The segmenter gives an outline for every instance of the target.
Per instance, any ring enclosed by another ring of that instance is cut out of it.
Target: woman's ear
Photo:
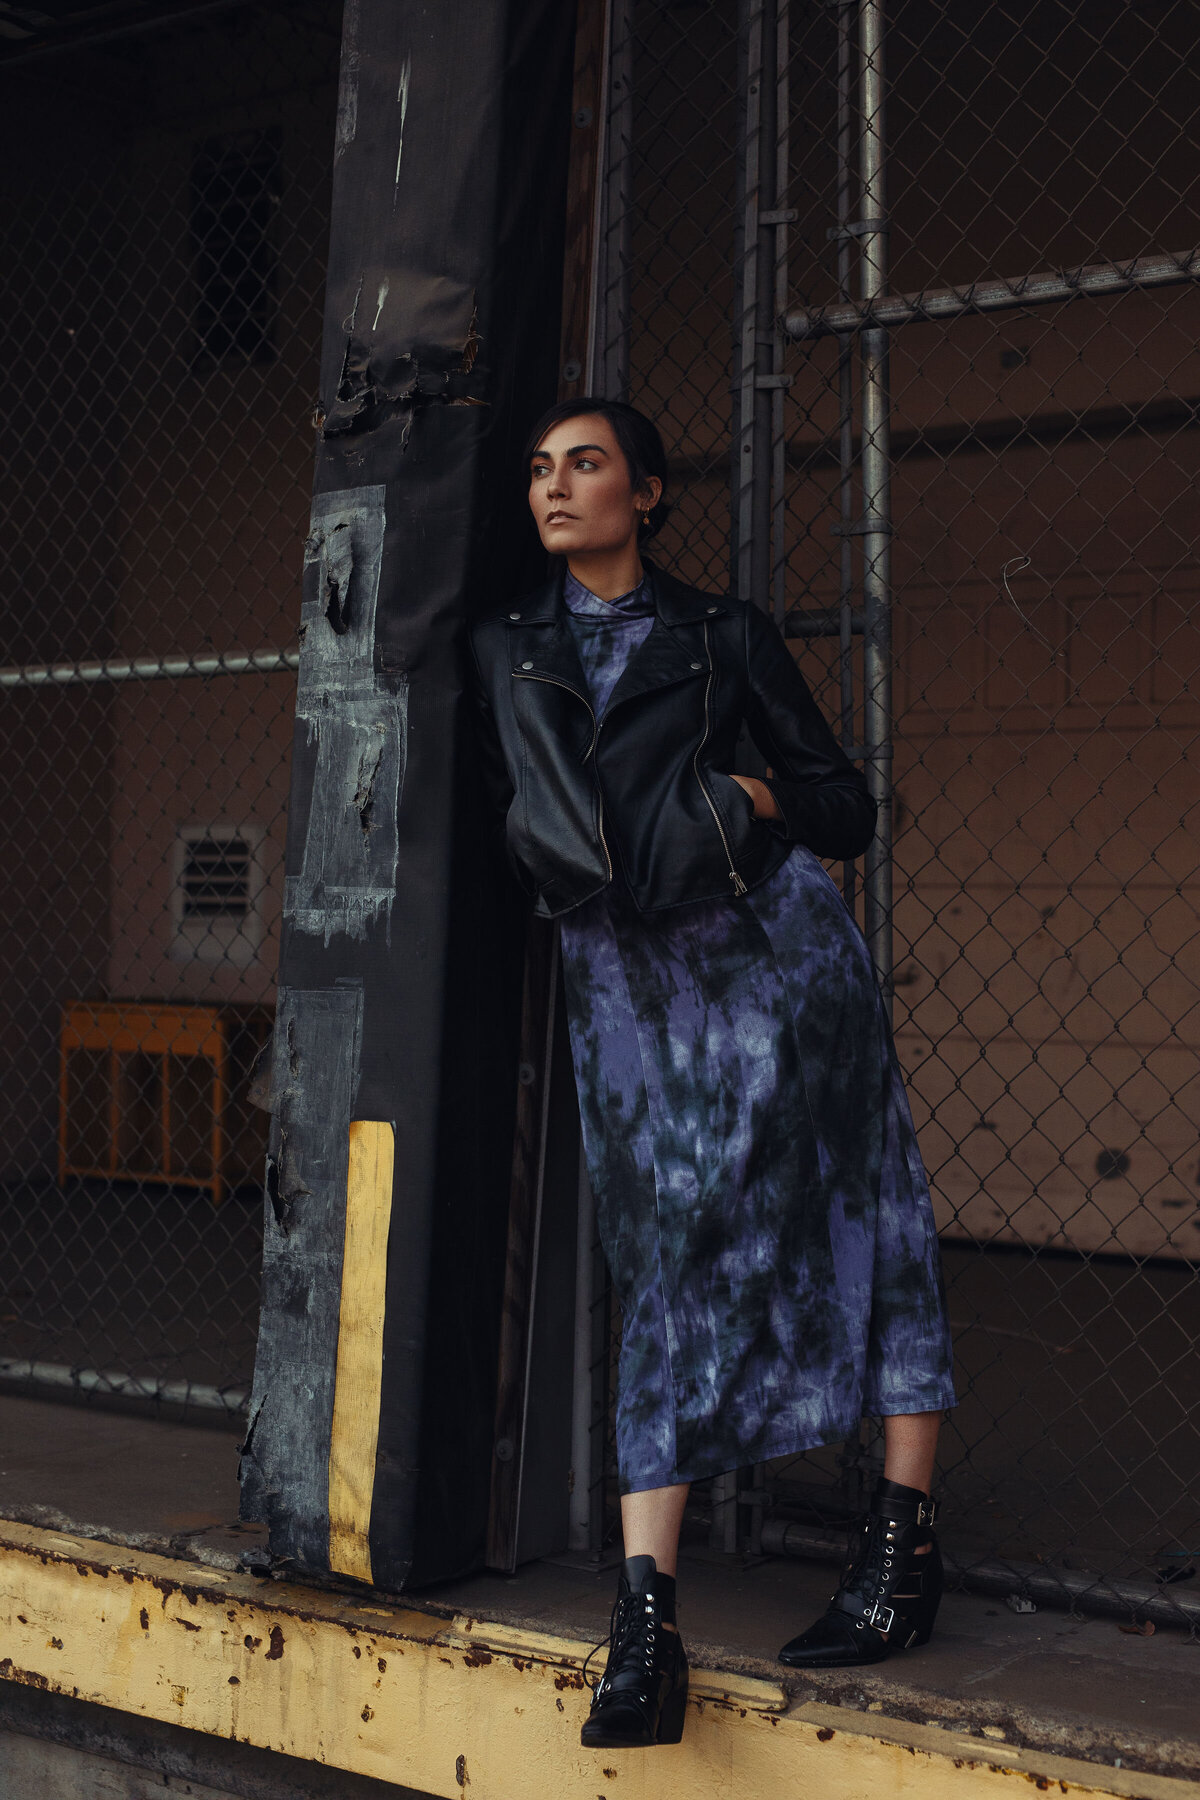
[[[663,492],[663,484],[659,478],[649,475],[634,494],[635,505],[639,511],[648,512],[658,504]]]

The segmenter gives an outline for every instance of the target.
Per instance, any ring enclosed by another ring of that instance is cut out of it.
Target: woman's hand
[[[733,774],[730,778],[743,788],[752,800],[755,818],[776,819],[781,817],[780,810],[768,786],[760,779]]]

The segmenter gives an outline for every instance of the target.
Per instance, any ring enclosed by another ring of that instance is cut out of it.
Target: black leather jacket
[[[876,810],[864,777],[838,747],[777,627],[756,605],[691,589],[661,570],[650,568],[657,615],[647,638],[628,660],[599,721],[595,716],[563,601],[563,575],[470,626],[483,776],[511,867],[543,917],[565,913],[622,876],[636,909],[652,913],[693,901],[742,894],[771,876],[798,842],[826,858],[859,856],[874,835]],[[730,775],[742,720],[773,773],[767,782],[783,816],[774,822],[754,818],[751,799]]]

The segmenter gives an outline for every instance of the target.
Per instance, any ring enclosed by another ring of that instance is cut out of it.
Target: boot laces
[[[884,1520],[868,1514],[856,1522],[856,1537],[846,1563],[841,1586],[868,1604],[876,1603],[885,1591],[893,1575],[896,1544],[894,1535],[886,1529]]]
[[[618,1597],[611,1610],[608,1640],[598,1642],[588,1654],[583,1667],[583,1677],[595,1695],[607,1687],[613,1674],[617,1673],[627,1658],[633,1662],[633,1652],[640,1650],[637,1661],[645,1664],[647,1675],[653,1666],[656,1632],[653,1599],[651,1595],[632,1591]],[[607,1665],[603,1675],[594,1682],[588,1681],[588,1670],[592,1658],[607,1645],[609,1652]]]

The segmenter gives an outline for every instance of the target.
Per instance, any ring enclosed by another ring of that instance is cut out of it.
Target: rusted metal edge
[[[577,1733],[590,1701],[580,1663],[583,1644],[459,1615],[451,1619],[207,1569],[186,1572],[159,1556],[130,1550],[113,1554],[96,1542],[0,1521],[0,1679],[273,1751],[453,1798],[466,1789],[525,1800],[593,1800],[611,1752],[581,1753]],[[1195,1800],[1200,1783],[1063,1757],[1052,1752],[821,1702],[781,1702],[771,1683],[719,1670],[697,1673],[683,1744],[670,1757],[671,1789],[694,1800],[731,1800],[734,1794],[921,1791],[924,1800],[961,1800],[968,1779],[973,1800],[1011,1800],[1013,1778],[1083,1800]]]

